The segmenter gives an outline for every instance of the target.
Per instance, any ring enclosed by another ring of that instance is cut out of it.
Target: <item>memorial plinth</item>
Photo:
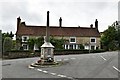
[[[54,49],[53,51],[54,46],[49,42],[45,42],[41,47],[41,61],[42,59],[45,63],[45,61],[48,62],[53,62],[54,60],[54,51],[53,53]]]
[[[54,46],[50,43],[49,36],[50,32],[49,34],[49,11],[47,11],[47,22],[46,31],[46,35],[44,41],[44,43],[41,47],[40,59],[35,63],[34,63],[29,66],[36,67],[47,67],[53,65],[51,66],[55,66],[61,63],[57,62],[55,62],[54,59]]]

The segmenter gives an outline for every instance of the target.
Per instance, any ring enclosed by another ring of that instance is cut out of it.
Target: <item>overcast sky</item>
[[[94,25],[95,19],[98,19],[99,25],[99,31],[101,32],[108,28],[108,25],[111,25],[114,21],[118,20],[118,1],[120,0],[0,0],[0,29],[2,29],[2,32],[8,32],[12,31],[14,33],[16,32],[17,26],[17,17],[19,17],[20,16],[22,21],[25,21],[27,25],[34,25],[45,26],[46,24],[46,15],[47,11],[50,11],[50,26],[58,26],[59,24],[59,17],[62,17],[62,26],[71,27],[78,27],[78,25],[82,27],[89,27],[91,23],[92,24]]]

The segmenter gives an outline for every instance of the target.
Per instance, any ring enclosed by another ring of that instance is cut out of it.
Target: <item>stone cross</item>
[[[47,19],[46,32],[46,36],[45,41],[48,42],[49,42],[49,11],[47,11]]]
[[[50,30],[49,25],[49,11],[47,11],[47,19],[46,32],[45,42],[44,43],[41,47],[41,59],[43,63],[46,62],[54,62],[54,58],[53,51],[54,46],[50,43],[49,36],[49,28]]]

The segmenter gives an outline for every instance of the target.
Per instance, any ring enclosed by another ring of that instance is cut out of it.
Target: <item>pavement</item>
[[[2,60],[2,78],[65,78],[69,79],[86,78],[118,78],[118,74],[120,73],[120,69],[118,69],[118,52],[116,51],[113,52],[95,53],[87,54],[83,54],[67,55],[63,55],[55,56],[55,61],[62,61],[66,64],[60,66],[54,67],[42,68],[38,68],[27,66],[31,64],[31,63],[35,63],[39,58],[40,57],[19,59],[6,60]]]

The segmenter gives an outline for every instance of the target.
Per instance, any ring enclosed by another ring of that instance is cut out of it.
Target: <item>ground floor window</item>
[[[88,45],[76,44],[65,44],[64,47],[64,49],[83,49],[90,50],[88,49],[93,50],[95,50],[99,48],[95,46],[97,45]]]
[[[65,44],[64,47],[64,49],[79,49],[79,45],[77,44]]]
[[[28,50],[28,45],[26,44],[22,44],[23,50]]]

